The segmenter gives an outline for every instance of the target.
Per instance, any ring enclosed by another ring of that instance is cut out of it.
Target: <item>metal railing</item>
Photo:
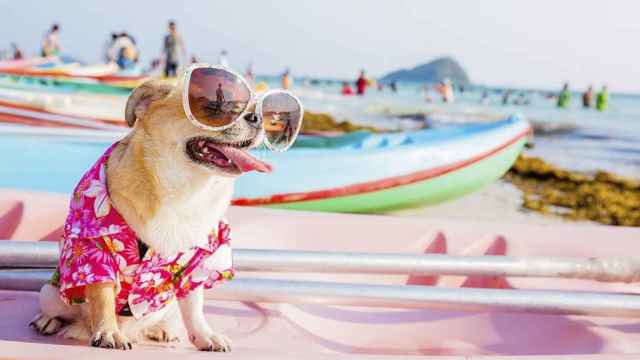
[[[519,311],[548,314],[640,317],[640,297],[632,294],[574,291],[471,288],[447,288],[430,286],[363,284],[293,280],[254,279],[241,277],[205,293],[209,299],[260,302],[315,303],[336,305],[457,310],[472,311]],[[376,253],[353,253],[271,250],[256,250],[236,249],[233,261],[239,271],[315,273],[353,273],[376,274],[511,276],[586,279],[605,281],[639,281],[638,260],[631,258],[590,259],[572,258],[531,258],[496,256],[477,256],[423,255]],[[0,283],[0,289],[36,291],[49,279],[59,256],[56,243],[0,241]]]
[[[545,257],[479,256],[462,256],[435,254],[412,254],[306,251],[275,250],[234,249],[234,266],[240,271],[319,273],[397,274],[418,275],[461,275],[560,278],[566,278],[592,280],[607,282],[640,282],[640,258],[593,258]],[[58,245],[50,242],[0,241],[0,268],[55,268],[58,260]]]

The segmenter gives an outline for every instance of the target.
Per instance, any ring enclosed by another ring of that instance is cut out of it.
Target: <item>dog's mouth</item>
[[[238,174],[244,172],[255,171],[268,173],[272,171],[272,166],[265,162],[259,160],[248,153],[248,148],[251,144],[251,140],[236,144],[226,144],[218,142],[211,138],[205,137],[197,137],[187,141],[186,146],[186,154],[195,162],[210,167],[218,168],[230,173]]]

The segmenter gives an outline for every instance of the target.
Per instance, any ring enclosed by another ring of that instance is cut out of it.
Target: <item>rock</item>
[[[466,71],[461,67],[457,61],[450,57],[442,57],[425,64],[419,65],[411,69],[403,69],[391,72],[382,77],[379,81],[383,83],[389,83],[393,81],[437,83],[448,78],[456,85],[461,85],[466,86],[471,83]]]

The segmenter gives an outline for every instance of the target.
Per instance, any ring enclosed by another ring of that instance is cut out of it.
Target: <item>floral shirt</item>
[[[162,308],[175,297],[181,298],[200,286],[211,288],[214,284],[231,279],[234,275],[230,242],[230,229],[226,221],[220,221],[208,236],[208,244],[204,247],[195,247],[188,251],[169,256],[162,256],[142,243],[111,203],[108,193],[105,171],[107,160],[116,144],[109,148],[83,177],[75,189],[70,204],[70,210],[65,225],[63,238],[61,242],[58,269],[52,280],[53,285],[59,286],[62,299],[69,304],[85,303],[85,285],[112,281],[116,286],[116,313],[123,315],[132,315],[137,318]]]

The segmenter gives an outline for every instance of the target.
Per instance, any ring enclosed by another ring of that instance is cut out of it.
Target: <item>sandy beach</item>
[[[434,206],[396,211],[389,214],[396,216],[414,216],[432,219],[469,220],[496,223],[531,224],[568,224],[593,225],[593,223],[585,221],[569,221],[549,215],[543,215],[522,208],[522,192],[513,185],[503,180],[500,180],[478,191],[458,199]]]

